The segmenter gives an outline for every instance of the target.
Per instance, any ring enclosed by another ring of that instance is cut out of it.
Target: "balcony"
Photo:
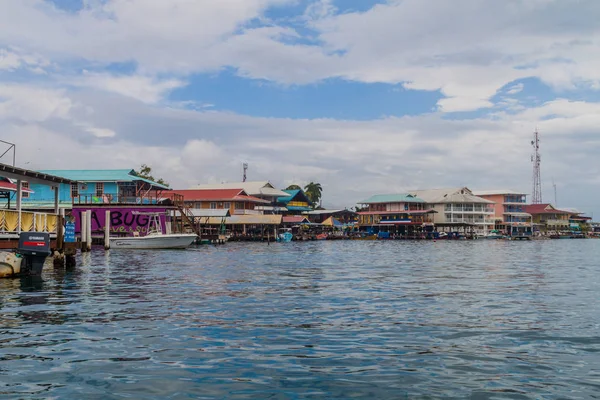
[[[83,194],[72,197],[72,205],[79,205],[102,204],[127,204],[150,205],[158,204],[162,201],[167,200],[174,200],[174,196],[179,196],[174,194],[164,193],[157,193],[153,192],[138,196],[113,193],[103,193],[100,195]]]

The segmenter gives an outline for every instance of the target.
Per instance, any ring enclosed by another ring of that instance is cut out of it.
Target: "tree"
[[[285,190],[302,190],[300,186],[295,184],[291,184],[293,185],[289,185]]]
[[[161,178],[160,177],[157,181],[152,175],[152,168],[146,164],[142,164],[139,171],[136,171],[137,176],[157,183],[166,186],[170,186],[169,183],[168,183]]]
[[[313,207],[317,207],[318,204],[322,196],[322,187],[320,183],[311,182],[305,186],[304,190],[306,195],[313,204]]]

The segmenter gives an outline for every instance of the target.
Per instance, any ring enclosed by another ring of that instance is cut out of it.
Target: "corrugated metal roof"
[[[251,182],[238,182],[214,184],[205,184],[199,185],[194,189],[243,189],[248,195],[255,196],[284,197],[288,196],[288,193],[275,188],[269,181],[253,181]]]
[[[297,223],[310,222],[306,217],[300,216],[283,216],[283,220],[282,218],[283,223]]]
[[[427,203],[432,204],[455,203],[487,204],[495,204],[494,202],[474,195],[472,193],[468,188],[464,187],[460,188],[436,189],[410,191],[410,193],[419,197]]]
[[[129,182],[142,181],[150,184],[158,188],[169,189],[168,187],[136,175],[133,169],[109,169],[105,170],[42,170],[38,172],[63,177],[71,180],[83,182]]]
[[[185,190],[175,190],[169,193],[182,195],[184,197],[184,201],[235,201],[256,203],[265,204],[270,204],[269,201],[252,196],[246,195],[246,192],[241,189],[187,189]]]
[[[547,202],[543,204],[533,204],[524,206],[524,211],[530,214],[570,214],[570,211],[561,210],[557,209]]]
[[[0,177],[0,191],[4,191],[15,192],[17,191],[17,186],[16,184],[11,182],[8,178]],[[21,192],[24,193],[34,193],[31,189],[23,187],[22,186]]]
[[[57,186],[54,184],[59,184],[63,183],[68,184],[73,183],[73,181],[60,176],[56,176],[53,174],[30,170],[25,169],[12,166],[6,164],[0,163],[0,176],[10,179],[28,181],[26,182],[52,186]]]
[[[472,194],[476,196],[497,195],[527,195],[527,193],[520,192],[507,189],[498,189],[496,190],[489,190],[477,191],[473,191]]]
[[[361,204],[366,204],[389,203],[402,203],[406,202],[419,203],[425,203],[424,200],[416,196],[406,193],[400,194],[382,194],[371,196],[369,199],[359,202]]]

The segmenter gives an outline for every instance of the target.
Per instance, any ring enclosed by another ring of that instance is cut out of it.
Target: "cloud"
[[[81,77],[69,80],[69,84],[90,87],[105,91],[112,92],[138,100],[142,102],[151,104],[159,102],[168,93],[174,89],[185,86],[185,82],[177,79],[169,79],[161,80],[145,76],[135,75],[113,75],[106,73],[89,73],[84,71],[84,73]]]
[[[410,189],[468,185],[473,188],[508,187],[529,192],[531,171],[529,143],[533,127],[537,125],[542,135],[543,179],[553,178],[564,191],[561,195],[564,203],[587,210],[594,209],[585,198],[600,195],[593,185],[600,171],[595,161],[600,145],[596,127],[600,124],[600,104],[559,99],[531,109],[476,118],[446,120],[438,114],[385,118],[369,121],[314,119],[259,118],[224,112],[167,108],[163,108],[88,88],[61,94],[72,103],[66,118],[22,118],[19,124],[12,123],[14,117],[0,117],[0,124],[5,140],[16,142],[20,159],[34,156],[40,168],[104,168],[108,165],[131,169],[145,162],[175,187],[190,187],[203,182],[235,181],[240,179],[242,162],[249,162],[249,179],[269,180],[282,187],[295,182],[318,181],[324,186],[324,204],[333,207],[353,206],[355,202],[373,193],[402,191]],[[69,157],[55,157],[62,150],[68,151]],[[37,152],[38,148],[54,150]]]
[[[600,112],[599,103],[568,100],[569,94],[600,89],[599,2],[591,0],[455,0],[389,0],[360,11],[343,9],[345,2],[280,0],[108,0],[83,2],[81,10],[65,11],[44,0],[0,1],[0,126],[4,139],[18,143],[18,160],[38,163],[36,168],[78,168],[135,167],[146,162],[176,187],[188,187],[199,183],[240,180],[242,162],[250,162],[250,179],[269,179],[281,187],[290,183],[316,181],[323,183],[326,206],[349,206],[372,193],[468,184],[472,188],[507,187],[528,192],[530,184],[530,135],[536,124],[542,134],[543,178],[554,177],[566,203],[585,210],[596,208],[585,197],[596,198],[599,169],[595,162],[600,146],[597,131]],[[430,91],[442,94],[434,113],[415,116],[389,117],[368,121],[317,119],[264,118],[206,109],[210,98],[169,99],[171,92],[186,85],[194,74],[216,73],[225,67],[242,77],[286,85],[304,85],[329,80],[401,85],[409,91]],[[529,109],[512,97],[524,88],[520,80],[535,76],[561,96]],[[268,10],[289,5],[297,14],[279,18]],[[457,113],[447,120],[443,113],[451,113],[483,109],[475,117]],[[43,73],[24,78],[24,71]]]
[[[506,94],[511,95],[513,95],[521,92],[524,88],[524,84],[523,83],[520,83],[513,85],[506,90]]]
[[[305,84],[333,78],[369,83],[379,82],[402,85],[412,90],[440,91],[445,97],[438,104],[439,110],[447,112],[466,111],[492,107],[491,99],[501,88],[519,79],[535,76],[557,90],[600,89],[600,26],[597,22],[600,6],[596,0],[522,0],[492,1],[458,0],[451,2],[440,0],[389,0],[364,11],[337,9],[330,0],[312,0],[297,18],[266,19],[265,12],[274,7],[296,4],[294,0],[235,0],[211,1],[111,0],[84,3],[84,7],[76,12],[65,12],[42,0],[22,0],[17,2],[3,1],[0,16],[0,43],[17,46],[62,62],[84,60],[92,65],[110,65],[114,63],[134,63],[138,75],[131,77],[98,75],[87,78],[147,102],[156,102],[170,90],[182,84],[181,78],[193,73],[217,71],[226,67],[235,68],[241,76],[287,84]],[[15,68],[17,62],[12,54],[0,59],[6,67]]]
[[[65,94],[65,90],[59,89],[46,89],[33,86],[0,83],[0,119],[24,121],[25,122],[38,122],[47,120],[52,118],[67,119],[74,104],[70,98]]]

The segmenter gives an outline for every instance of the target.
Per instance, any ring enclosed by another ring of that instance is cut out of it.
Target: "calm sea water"
[[[0,280],[0,397],[15,398],[119,399],[366,398],[588,399],[600,397],[600,240],[558,240],[526,242],[480,241],[448,242],[323,242],[276,244],[230,244],[220,247],[200,247],[183,251],[96,251],[78,258],[78,268],[68,272],[47,267],[41,280]]]

